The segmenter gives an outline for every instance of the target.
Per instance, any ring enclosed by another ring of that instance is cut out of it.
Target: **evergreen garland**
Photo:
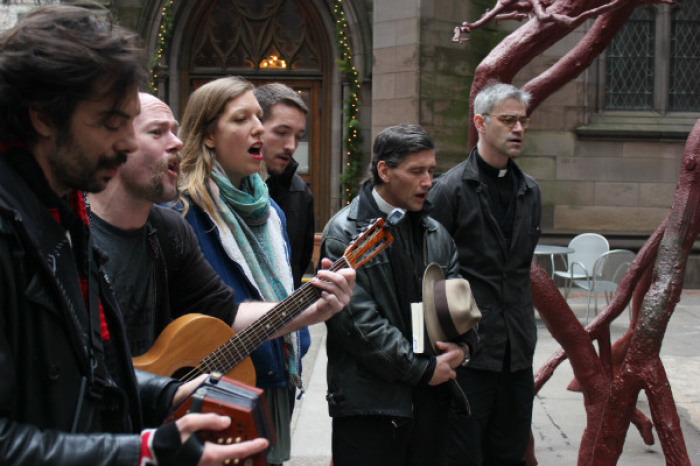
[[[344,146],[346,165],[344,170],[340,177],[340,181],[344,191],[344,197],[346,204],[358,194],[361,173],[362,169],[361,162],[363,154],[360,146],[362,141],[361,130],[358,118],[359,114],[359,95],[360,86],[358,79],[358,73],[352,62],[352,52],[348,33],[349,29],[342,5],[342,0],[333,0],[333,12],[336,19],[335,28],[336,42],[339,58],[337,62],[342,76],[349,86],[349,96],[343,102],[344,126]]]
[[[157,94],[158,87],[158,82],[162,59],[167,53],[172,34],[173,22],[173,8],[174,0],[166,0],[161,9],[161,17],[157,45],[150,61],[150,69],[151,67],[149,86],[149,90],[151,94]]]

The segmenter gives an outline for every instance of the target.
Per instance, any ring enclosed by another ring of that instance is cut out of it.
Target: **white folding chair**
[[[588,297],[586,319],[588,324],[591,296],[594,296],[595,308],[595,315],[597,315],[598,307],[597,308],[598,295],[602,293],[608,303],[616,291],[619,283],[623,277],[635,257],[635,253],[629,250],[623,249],[615,249],[602,254],[595,263],[593,269],[591,278],[587,280],[574,280],[575,285],[588,291]]]
[[[554,270],[554,276],[562,277],[565,281],[565,299],[567,299],[572,285],[577,281],[587,281],[591,279],[594,263],[601,255],[609,250],[609,243],[605,237],[596,233],[583,233],[572,238],[568,245],[574,252],[567,254],[566,270]]]

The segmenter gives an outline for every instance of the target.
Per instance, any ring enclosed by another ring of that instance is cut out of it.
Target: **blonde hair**
[[[253,85],[242,77],[224,77],[209,82],[195,90],[189,97],[182,120],[180,137],[183,142],[180,179],[178,184],[182,193],[189,196],[193,202],[214,218],[217,218],[215,204],[207,188],[207,184],[214,166],[214,157],[211,151],[204,143],[205,137],[215,130],[219,118],[229,102],[245,93],[254,89]],[[181,199],[183,206],[183,216],[188,212],[189,204],[185,199]]]

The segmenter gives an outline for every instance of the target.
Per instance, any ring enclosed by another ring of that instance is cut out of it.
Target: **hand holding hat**
[[[429,340],[435,354],[439,353],[435,343],[439,341],[451,341],[467,333],[481,318],[481,314],[473,297],[469,283],[466,279],[462,278],[445,279],[441,268],[437,263],[432,263],[425,269],[422,286],[424,318]]]

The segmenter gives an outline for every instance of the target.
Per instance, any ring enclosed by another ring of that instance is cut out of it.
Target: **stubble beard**
[[[106,186],[109,179],[99,177],[98,172],[103,169],[118,167],[127,161],[127,156],[126,152],[118,152],[112,158],[103,154],[95,161],[90,158],[76,142],[69,130],[62,130],[57,134],[55,151],[49,157],[49,164],[58,183],[71,189],[94,193],[102,191]]]
[[[162,203],[171,201],[177,198],[179,191],[177,183],[171,195],[167,191],[163,179],[167,174],[169,161],[165,160],[159,164],[151,180],[151,182],[147,190],[144,194],[146,198],[155,203]]]

